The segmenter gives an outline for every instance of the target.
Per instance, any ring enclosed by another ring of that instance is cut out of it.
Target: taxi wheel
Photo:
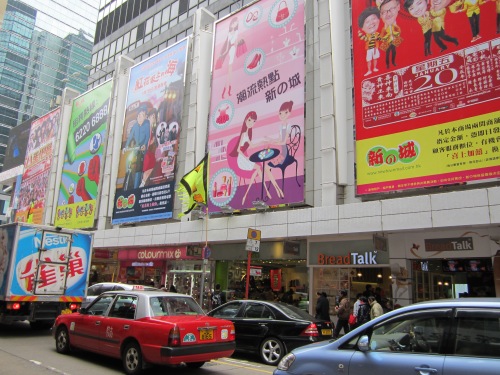
[[[259,353],[261,358],[265,364],[270,365],[277,365],[283,356],[284,354],[284,347],[280,340],[273,337],[269,337],[264,340],[261,345]]]
[[[197,369],[201,367],[206,363],[204,362],[188,362],[190,363],[186,363],[186,367],[192,369]]]
[[[131,375],[137,375],[142,373],[143,367],[143,363],[141,350],[139,345],[135,342],[130,342],[124,349],[122,358],[123,364],[124,369],[126,374]]]
[[[63,325],[63,327],[59,327],[56,332],[56,349],[58,353],[65,354],[69,353],[71,348],[70,347],[70,341],[68,331]]]

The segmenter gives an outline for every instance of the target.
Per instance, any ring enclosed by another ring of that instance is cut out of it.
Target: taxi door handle
[[[438,372],[437,369],[431,368],[426,366],[423,366],[419,367],[414,367],[415,371],[417,371],[421,374],[423,375],[426,374],[434,374]]]
[[[101,323],[101,321],[97,321],[96,320],[95,325],[100,325]]]
[[[128,330],[130,327],[130,325],[124,325],[124,330]]]

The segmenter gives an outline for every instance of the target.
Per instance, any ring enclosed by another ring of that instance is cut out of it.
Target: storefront
[[[157,287],[164,287],[169,288],[173,285],[179,293],[187,294],[193,296],[198,302],[200,299],[200,293],[202,286],[205,291],[204,302],[212,286],[211,281],[212,267],[211,262],[202,259],[202,251],[201,247],[185,246],[174,247],[129,248],[118,251],[119,269],[118,282],[133,284],[153,285]]]
[[[397,280],[397,286],[395,298],[399,300],[402,305],[423,301],[445,298],[458,298],[472,296],[496,297],[497,293],[495,286],[495,277],[500,277],[495,271],[493,262],[495,255],[499,249],[499,245],[491,238],[488,230],[483,229],[424,232],[417,232],[389,235],[389,240],[391,251],[391,268]]]
[[[308,265],[312,272],[310,276],[311,280],[310,294],[314,297],[311,300],[311,310],[317,301],[316,292],[326,292],[330,303],[331,315],[334,315],[334,307],[338,301],[338,297],[341,290],[346,290],[352,305],[355,301],[357,293],[363,293],[369,284],[374,291],[377,287],[381,289],[381,297],[388,308],[392,308],[391,293],[392,280],[389,264],[389,254],[386,247],[376,250],[373,239],[365,240],[340,241],[318,242],[309,242]]]
[[[278,298],[291,287],[300,295],[301,300],[307,301],[309,288],[308,277],[308,272],[306,264],[306,241],[297,241],[261,242],[259,252],[251,252],[249,299],[265,299],[269,300]],[[210,259],[216,261],[214,282],[220,284],[230,300],[232,298],[239,299],[245,297],[248,259],[248,253],[245,249],[247,243],[237,243],[233,244],[224,244],[212,245]]]
[[[118,254],[117,250],[94,249],[92,253],[91,266],[91,272],[89,281],[90,285],[100,282],[114,282],[117,280],[119,271],[119,264],[117,254]]]

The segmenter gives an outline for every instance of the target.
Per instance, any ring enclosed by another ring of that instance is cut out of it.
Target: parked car
[[[233,323],[227,320],[207,316],[191,296],[161,291],[141,291],[131,290],[105,292],[98,297],[86,308],[81,308],[78,313],[61,315],[56,319],[53,329],[57,352],[65,354],[76,348],[94,352],[122,360],[125,373],[132,375],[138,374],[150,364],[161,365],[177,365],[184,363],[190,368],[200,368],[205,362],[218,358],[231,356],[235,349],[235,332]]]
[[[112,282],[104,282],[100,283],[97,283],[87,288],[87,295],[82,303],[82,307],[86,307],[103,292],[110,291],[133,290],[160,290],[150,286],[128,284]]]
[[[249,300],[236,300],[227,303],[209,312],[208,315],[215,317],[227,319],[233,322],[236,332],[236,350],[254,353],[258,354],[264,363],[271,365],[276,365],[284,355],[295,348],[318,341],[332,339],[334,323],[317,319],[301,309],[291,305],[280,302]]]
[[[351,375],[392,375],[437,374],[469,375],[475,373],[486,375],[498,374],[500,367],[500,298],[464,298],[453,300],[439,300],[415,304],[389,312],[361,326],[335,341],[309,345],[295,350],[285,356],[274,371],[274,375],[343,373]]]

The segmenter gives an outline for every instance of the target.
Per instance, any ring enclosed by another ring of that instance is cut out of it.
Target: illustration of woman
[[[226,40],[223,45],[219,59],[224,59],[228,55],[229,59],[228,59],[226,79],[222,94],[222,98],[224,99],[226,92],[231,97],[231,86],[233,65],[235,58],[240,56],[246,50],[245,46],[244,41],[238,38],[238,33],[239,21],[237,17],[233,17],[230,22],[229,29]]]
[[[486,0],[460,0],[453,4],[462,7],[456,12],[465,12],[468,18],[470,25],[472,37],[471,43],[476,41],[481,38],[480,31],[480,5],[486,4]]]
[[[289,136],[290,132],[291,126],[288,122],[288,118],[290,117],[293,105],[293,101],[288,101],[283,103],[280,107],[278,114],[281,124],[279,130],[279,137],[276,144],[280,147],[280,155],[276,158],[275,163],[276,164],[282,163],[286,156],[288,152],[287,147],[287,140]]]
[[[156,139],[157,121],[157,111],[154,107],[147,113],[147,118],[150,123],[150,129],[151,133],[144,158],[143,167],[143,173],[141,182],[139,187],[145,187],[156,163],[155,153],[158,146]]]
[[[254,171],[251,177],[246,191],[242,200],[242,204],[244,204],[248,193],[253,184],[258,178],[262,179],[263,175],[260,167],[255,163],[249,160],[248,151],[250,147],[256,147],[257,144],[252,143],[253,135],[253,127],[257,119],[257,115],[255,111],[250,111],[245,117],[237,144],[236,145],[229,155],[237,158],[237,164],[240,169],[246,171]],[[270,170],[265,168],[265,174],[277,191],[279,196],[283,194]],[[271,195],[265,183],[263,188],[265,188],[267,197],[270,199]]]

